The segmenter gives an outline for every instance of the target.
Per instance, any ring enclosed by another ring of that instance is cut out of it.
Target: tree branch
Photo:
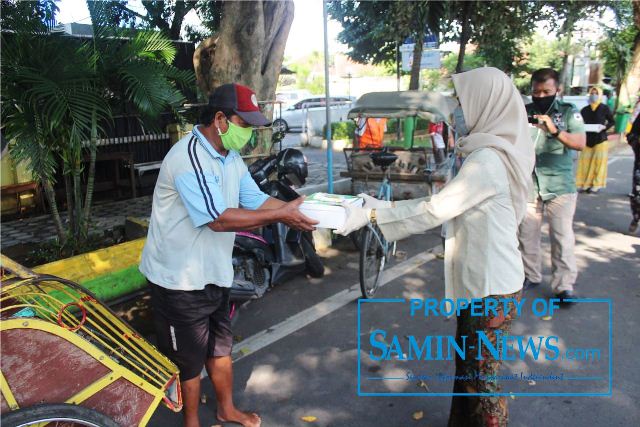
[[[146,10],[148,15],[146,20],[152,25],[168,33],[170,29],[169,24],[164,20],[162,15],[164,11],[163,2],[161,3],[157,1],[147,0],[143,0],[142,3]]]
[[[145,15],[143,15],[135,11],[130,9],[124,5],[119,3],[114,3],[115,7],[119,8],[120,10],[125,11],[130,14],[145,21],[149,22],[149,17]]]
[[[174,15],[171,24],[170,30],[170,35],[172,40],[177,40],[179,39],[182,26],[185,17],[195,6],[195,2],[177,1],[174,10]]]

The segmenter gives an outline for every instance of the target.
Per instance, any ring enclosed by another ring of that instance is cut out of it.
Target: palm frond
[[[176,53],[176,49],[171,40],[161,33],[156,31],[145,30],[137,32],[130,42],[123,46],[122,54],[124,59],[131,60],[138,58],[146,58],[161,61],[167,64],[171,64],[175,58]]]

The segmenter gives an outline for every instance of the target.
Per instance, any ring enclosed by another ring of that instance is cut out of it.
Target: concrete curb
[[[146,285],[146,280],[138,270],[142,251],[146,238],[142,238],[107,247],[83,254],[41,265],[32,269],[36,272],[42,274],[50,274],[70,280],[82,285],[102,300],[111,300],[142,288]]]

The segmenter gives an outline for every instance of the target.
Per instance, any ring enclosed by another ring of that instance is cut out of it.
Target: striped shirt
[[[200,290],[210,283],[229,288],[233,281],[232,254],[235,232],[215,232],[206,225],[215,220],[228,208],[258,209],[269,197],[261,192],[251,177],[240,155],[230,150],[225,158],[217,152],[196,127],[193,132],[176,143],[166,156],[162,164],[154,192],[151,219],[146,243],[143,250],[140,271],[152,282],[169,289],[182,290]]]

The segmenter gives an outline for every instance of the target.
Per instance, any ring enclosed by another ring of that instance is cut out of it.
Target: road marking
[[[624,159],[628,159],[633,160],[633,156],[631,155],[615,155],[617,156],[613,156],[609,157],[608,164],[609,165],[610,165],[620,160]]]
[[[259,332],[234,345],[235,351],[233,355],[234,363],[299,330],[361,297],[360,286],[359,282],[350,287],[298,313],[275,325]],[[384,271],[380,287],[420,267],[437,258],[434,252],[442,250],[440,244],[428,250],[420,253]]]
[[[609,159],[608,164],[609,165],[610,165],[623,158],[625,157],[613,157]]]

